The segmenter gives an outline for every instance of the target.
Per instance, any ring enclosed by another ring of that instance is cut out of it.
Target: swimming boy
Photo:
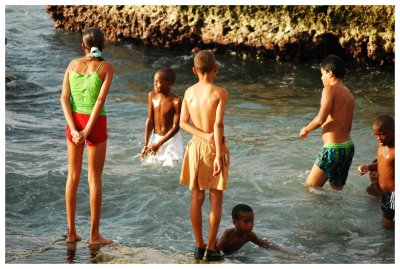
[[[387,115],[380,115],[373,122],[373,132],[378,142],[377,157],[377,163],[373,163],[366,165],[362,165],[358,167],[359,174],[363,175],[369,171],[378,171],[379,175],[379,186],[383,193],[382,196],[382,201],[381,208],[383,215],[383,226],[386,228],[394,228],[395,193],[395,145],[394,122],[393,118]]]
[[[322,93],[320,109],[318,114],[309,124],[302,128],[299,135],[302,140],[306,138],[310,132],[319,127],[322,129],[322,138],[324,145],[318,154],[306,183],[307,187],[323,187],[328,179],[332,189],[341,190],[346,182],[354,153],[354,146],[350,136],[354,106],[354,98],[348,88],[344,85],[343,80],[345,73],[344,63],[341,58],[334,55],[329,55],[321,62],[320,69],[322,75],[321,79],[324,86]]]
[[[158,70],[154,76],[154,89],[149,93],[148,100],[148,116],[146,121],[144,147],[141,152],[141,156],[144,164],[159,164],[163,166],[176,166],[183,156],[182,139],[179,130],[179,124],[181,104],[181,99],[170,90],[175,80],[175,73],[169,66]]]
[[[186,90],[182,105],[180,124],[181,128],[194,136],[188,143],[185,151],[181,174],[180,183],[188,185],[192,192],[190,213],[192,225],[196,243],[195,250],[195,259],[220,260],[224,257],[216,247],[216,237],[218,232],[222,210],[223,191],[227,189],[228,185],[229,152],[224,139],[224,127],[223,120],[225,108],[228,98],[228,94],[226,90],[213,84],[218,68],[214,55],[209,51],[203,50],[196,54],[194,61],[193,73],[198,76],[199,81]],[[204,242],[202,231],[202,207],[205,197],[205,189],[209,189],[210,206],[209,221],[209,228],[207,246]]]
[[[239,250],[242,246],[248,242],[252,242],[257,245],[266,249],[271,248],[275,249],[287,254],[292,255],[297,255],[283,249],[283,248],[275,244],[264,239],[259,238],[253,231],[254,219],[254,215],[253,211],[251,207],[245,204],[237,204],[232,210],[232,219],[234,227],[225,231],[219,238],[217,243],[217,247],[226,254],[230,254]]]

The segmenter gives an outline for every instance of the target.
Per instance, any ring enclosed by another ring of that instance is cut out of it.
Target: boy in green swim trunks
[[[309,132],[321,127],[324,146],[318,154],[306,183],[307,187],[323,187],[328,178],[332,189],[341,190],[346,182],[354,153],[354,146],[350,136],[354,107],[354,98],[348,88],[344,85],[343,80],[345,73],[345,65],[341,58],[334,55],[328,55],[320,64],[321,77],[324,87],[322,93],[320,109],[318,114],[309,124],[302,128],[299,135],[302,140],[307,138]]]

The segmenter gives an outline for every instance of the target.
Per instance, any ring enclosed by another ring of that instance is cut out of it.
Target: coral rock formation
[[[390,67],[394,67],[395,17],[395,7],[382,5],[364,6],[350,6],[341,6],[46,6],[47,13],[55,20],[55,27],[61,30],[82,32],[87,27],[95,26],[102,29],[110,41],[123,42],[175,49],[195,50],[208,48],[218,52],[226,52],[256,59],[272,59],[280,61],[304,62],[322,59],[327,54],[334,53],[363,65]]]

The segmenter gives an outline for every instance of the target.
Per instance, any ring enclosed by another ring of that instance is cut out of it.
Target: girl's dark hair
[[[235,220],[239,220],[240,218],[240,213],[243,212],[253,212],[252,208],[249,206],[245,204],[237,204],[232,210],[232,219]]]
[[[329,55],[323,59],[320,65],[320,69],[321,68],[328,72],[330,71],[338,78],[343,79],[345,75],[345,64],[343,60],[339,57],[335,55]]]
[[[89,52],[92,47],[96,47],[102,52],[103,49],[105,44],[105,40],[103,32],[98,28],[94,27],[89,27],[91,28],[86,29],[83,34],[83,41],[85,45],[88,48]],[[97,58],[101,60],[102,60],[102,57]]]

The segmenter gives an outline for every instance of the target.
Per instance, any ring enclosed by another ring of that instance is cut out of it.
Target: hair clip
[[[90,55],[97,58],[100,57],[101,57],[101,51],[96,47],[92,47],[90,51]]]

